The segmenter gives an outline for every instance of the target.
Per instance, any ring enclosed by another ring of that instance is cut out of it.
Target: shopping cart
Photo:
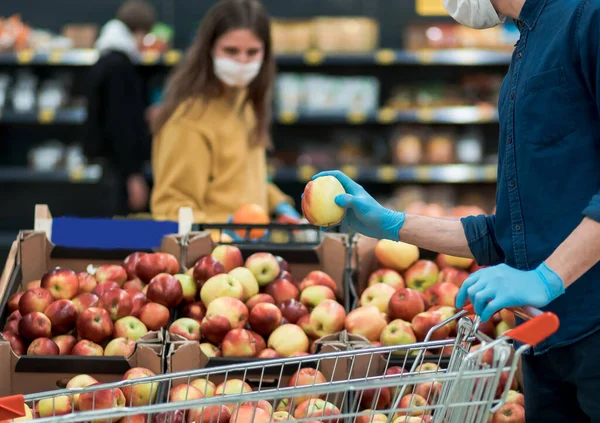
[[[298,357],[268,360],[161,375],[75,389],[68,389],[0,399],[0,420],[22,415],[26,404],[35,412],[45,412],[39,423],[62,422],[158,422],[236,423],[301,422],[347,423],[390,422],[478,423],[487,421],[491,413],[501,407],[506,398],[516,370],[518,359],[524,351],[545,339],[558,329],[559,321],[555,314],[529,309],[515,313],[530,320],[508,332],[494,341],[478,331],[479,320],[466,317],[473,310],[464,310],[431,329],[423,342],[406,345],[349,350]],[[428,354],[443,348],[452,348],[451,361],[446,369],[438,368],[435,363],[426,365]],[[457,321],[455,339],[431,340],[438,328]],[[155,386],[156,395],[148,398],[146,403],[132,402],[131,392],[141,392]],[[107,404],[121,397],[121,391],[129,392],[129,403],[102,409]],[[512,340],[526,344],[514,351],[511,345]],[[65,398],[69,400],[70,409],[64,409]],[[392,368],[390,362],[406,364]],[[77,395],[80,409],[75,409]],[[322,377],[325,373],[330,376],[329,381]],[[479,348],[471,349],[477,343]]]

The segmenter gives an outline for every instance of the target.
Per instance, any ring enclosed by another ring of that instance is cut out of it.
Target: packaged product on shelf
[[[62,31],[62,35],[67,38],[70,39],[73,44],[73,48],[78,49],[90,49],[94,47],[94,44],[97,38],[99,29],[97,25],[91,24],[70,24],[63,27]]]
[[[453,140],[448,134],[442,133],[433,134],[427,142],[426,151],[426,161],[431,164],[440,165],[453,163],[455,159],[454,150],[454,144]]]
[[[307,51],[312,48],[313,40],[313,22],[310,20],[296,20],[272,19],[271,28],[273,47],[273,51],[277,54],[285,54],[302,53]]]
[[[462,163],[481,163],[483,159],[483,138],[481,133],[473,129],[458,137],[456,144],[456,153],[458,161]]]
[[[422,162],[424,155],[423,141],[419,132],[414,132],[410,131],[406,132],[399,128],[392,137],[390,143],[393,152],[392,157],[393,163],[405,165],[416,165]]]
[[[322,17],[314,19],[314,31],[315,47],[319,50],[329,53],[364,53],[372,51],[378,47],[379,41],[379,23],[373,19],[357,17]]]

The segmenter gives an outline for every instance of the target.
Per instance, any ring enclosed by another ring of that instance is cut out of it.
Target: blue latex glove
[[[292,219],[301,219],[301,216],[293,206],[286,202],[282,202],[277,205],[275,209],[275,214],[278,216],[284,216],[288,217]]]
[[[560,276],[558,275],[543,262],[539,267],[531,271],[523,271],[512,268],[504,264],[479,270],[466,279],[459,291],[456,300],[456,308],[462,308],[468,296],[474,306],[476,314],[480,316],[482,321],[486,322],[497,312],[504,308],[530,306],[539,308],[547,305],[565,292],[564,284]]]
[[[335,199],[335,203],[339,206],[346,209],[346,215],[343,222],[347,224],[351,229],[370,237],[380,239],[386,239],[395,241],[399,241],[399,232],[403,225],[405,220],[405,213],[390,210],[383,207],[364,190],[364,188],[355,182],[343,173],[339,171],[327,171],[315,175],[312,180],[324,176],[332,176],[338,179],[346,191],[345,195],[338,195]]]

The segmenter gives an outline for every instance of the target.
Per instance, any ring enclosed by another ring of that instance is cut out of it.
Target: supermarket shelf
[[[79,183],[98,183],[102,177],[102,169],[98,166],[90,166],[88,167],[75,169],[71,171],[63,170],[41,171],[31,169],[23,167],[0,167],[0,183],[62,183],[66,182]]]
[[[0,124],[10,123],[9,124],[81,124],[86,120],[87,114],[86,109],[82,107],[73,107],[75,108],[57,109],[44,109],[32,112],[19,112],[11,110],[4,110],[0,109]]]
[[[385,108],[373,114],[357,113],[351,113],[346,115],[314,114],[305,114],[293,112],[280,112],[277,116],[277,121],[281,124],[285,125],[308,124],[377,124],[418,123],[465,124],[498,123],[498,116],[496,108],[491,106],[461,106],[457,107],[429,108],[398,111]]]
[[[402,65],[410,65],[487,66],[506,66],[510,64],[511,52],[484,50],[435,50],[407,51],[387,49],[381,49],[374,52],[358,54],[341,54],[325,53],[315,50],[309,51],[305,53],[278,55],[277,60],[280,65],[295,65],[318,66],[334,65],[338,66],[351,65],[375,65],[379,66]],[[16,53],[6,53],[0,54],[0,65],[30,65],[79,66],[91,66],[98,60],[98,51],[91,49],[81,49],[79,50],[40,52],[26,50]],[[182,52],[175,50],[161,54],[150,52],[142,53],[138,63],[145,66],[171,66],[176,64],[181,60]]]
[[[361,183],[400,183],[404,182],[411,183],[495,183],[497,179],[497,165],[479,165],[455,164],[453,165],[427,165],[410,167],[390,166],[363,167],[359,166],[342,166],[341,170],[347,175]],[[272,179],[276,182],[306,182],[311,179],[313,175],[324,169],[318,169],[312,166],[301,166],[299,167],[278,167],[269,169]]]

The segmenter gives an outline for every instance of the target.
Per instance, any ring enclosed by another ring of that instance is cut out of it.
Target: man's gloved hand
[[[326,171],[313,176],[313,180],[322,176],[332,176],[338,179],[346,191],[346,194],[335,197],[335,203],[339,206],[346,209],[346,214],[344,221],[351,229],[370,237],[380,239],[386,239],[395,241],[399,241],[399,232],[405,221],[405,213],[390,210],[383,207],[364,190],[364,188],[355,182],[343,173],[339,171]]]
[[[293,206],[286,202],[282,202],[277,205],[275,209],[275,214],[279,217],[283,217],[290,221],[300,220],[302,217]]]
[[[512,268],[504,264],[479,270],[468,278],[461,287],[457,296],[456,305],[459,309],[463,307],[468,296],[474,306],[476,314],[480,316],[483,322],[488,321],[495,313],[504,308],[530,306],[539,308],[547,305],[565,292],[564,284],[560,276],[558,275],[543,262],[537,269],[530,271],[523,271]]]

